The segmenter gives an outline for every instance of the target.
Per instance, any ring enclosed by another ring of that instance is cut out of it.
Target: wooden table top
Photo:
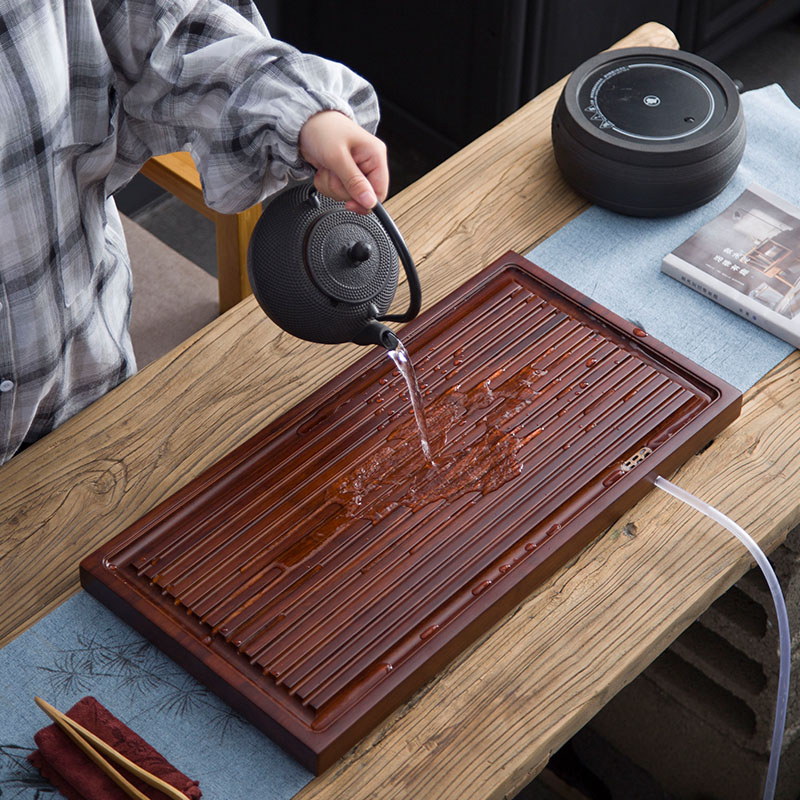
[[[498,798],[512,795],[541,770],[554,752],[752,565],[749,555],[731,535],[664,494],[654,491],[477,642],[329,770],[300,791],[296,798]],[[0,468],[0,645],[5,644],[78,590],[78,563],[82,558],[362,355],[358,346],[323,346],[298,341],[276,329],[251,297]],[[550,116],[564,82],[551,88],[387,203],[418,264],[426,308],[509,249],[525,253],[584,209],[585,203],[561,180],[550,147]],[[732,515],[768,552],[799,522],[800,473],[794,462],[800,439],[800,360],[795,352],[747,392],[741,418],[680,470],[676,482]],[[670,30],[651,22],[621,41],[617,46],[678,46]]]

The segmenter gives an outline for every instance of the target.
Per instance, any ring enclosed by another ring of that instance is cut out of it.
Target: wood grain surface
[[[331,769],[300,792],[298,798],[508,798],[542,768],[551,754],[746,570],[751,559],[733,537],[655,491],[465,653]],[[3,602],[0,644],[11,639],[78,590],[78,561],[356,359],[359,347],[312,345],[278,332],[249,297],[191,338],[0,468],[0,590]],[[437,300],[510,248],[524,253],[586,207],[562,181],[552,157],[549,135],[550,116],[562,84],[558,84],[387,203],[419,264],[425,307]],[[800,475],[795,459],[800,441],[800,362],[794,353],[748,392],[741,418],[681,470],[677,482],[734,516],[767,550],[775,547],[797,522]],[[650,22],[621,42],[619,46],[677,46],[668,29]]]

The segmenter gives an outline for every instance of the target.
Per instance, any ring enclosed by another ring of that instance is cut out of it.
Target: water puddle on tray
[[[523,433],[510,421],[541,394],[534,386],[547,371],[530,368],[510,378],[501,369],[467,389],[457,382],[446,386],[424,408],[422,393],[408,352],[402,345],[389,352],[409,391],[413,412],[388,435],[384,444],[370,454],[355,470],[327,489],[326,498],[340,505],[345,518],[360,518],[378,522],[400,506],[415,511],[436,500],[451,503],[470,493],[477,497],[492,492],[520,474],[523,466],[517,451],[542,432],[541,428]],[[493,389],[493,382],[503,385],[500,391]]]

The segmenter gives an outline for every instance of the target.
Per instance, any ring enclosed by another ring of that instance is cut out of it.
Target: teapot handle
[[[419,313],[421,306],[421,286],[416,267],[404,240],[393,220],[379,201],[372,210],[385,230],[393,244],[402,262],[407,279],[410,296],[408,309],[402,314],[386,314],[376,318],[381,321],[407,322],[412,319]]]

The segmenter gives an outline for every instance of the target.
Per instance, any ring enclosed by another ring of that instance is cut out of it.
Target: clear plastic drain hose
[[[767,800],[773,800],[776,786],[783,739],[788,700],[791,656],[791,649],[788,616],[784,598],[776,575],[767,557],[750,535],[736,523],[717,509],[659,475],[654,482],[657,487],[694,508],[720,524],[732,533],[747,547],[765,576],[775,605],[779,632],[779,649],[780,657],[777,699],[770,755],[763,797]]]

